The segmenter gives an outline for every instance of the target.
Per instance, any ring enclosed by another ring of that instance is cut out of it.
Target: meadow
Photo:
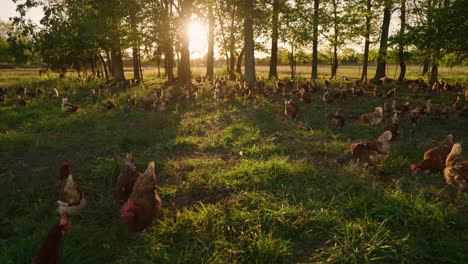
[[[324,107],[320,99],[322,93],[313,93],[311,105],[300,104],[298,119],[289,124],[284,116],[283,99],[273,100],[257,95],[259,108],[244,106],[241,99],[228,102],[215,102],[209,85],[202,85],[204,91],[195,102],[172,103],[165,112],[151,112],[127,106],[127,95],[134,93],[141,96],[160,86],[164,81],[155,77],[156,69],[144,69],[145,82],[138,87],[113,88],[111,96],[118,108],[111,110],[104,109],[103,100],[93,103],[87,98],[91,88],[97,88],[98,81],[82,81],[72,74],[63,80],[54,74],[39,77],[36,69],[0,70],[0,86],[9,88],[7,105],[0,108],[0,263],[30,263],[38,244],[51,226],[58,221],[52,184],[62,160],[70,160],[74,176],[80,180],[88,201],[80,216],[73,218],[71,231],[64,238],[61,249],[63,263],[402,263],[466,263],[468,259],[468,203],[466,194],[446,185],[441,171],[412,175],[409,170],[410,164],[419,162],[426,150],[437,145],[449,132],[466,150],[468,120],[452,115],[446,120],[425,119],[415,130],[405,116],[400,121],[401,136],[391,144],[389,156],[382,166],[366,170],[355,160],[342,161],[353,141],[376,139],[385,125],[372,128],[360,124],[355,116],[373,111],[375,106],[384,104],[385,99],[372,97],[369,90],[364,97],[351,97],[338,105],[344,110],[346,125],[341,131],[330,131],[325,124],[338,104]],[[140,233],[128,233],[119,215],[120,204],[114,195],[113,187],[127,152],[132,152],[140,170],[144,170],[150,160],[155,160],[159,194],[162,200],[162,212],[152,227]],[[31,100],[25,108],[8,103],[16,99],[16,90],[22,84],[29,86],[36,85],[49,93],[54,87],[82,108],[75,114],[61,112],[59,101],[45,96]],[[419,99],[411,100],[409,90],[397,89],[398,101],[410,100],[415,105],[421,104],[429,97],[435,103],[453,104],[455,93],[422,94]],[[441,78],[450,82],[461,81],[466,83],[467,68],[441,69]],[[358,77],[359,69],[343,67],[338,74],[353,78]],[[409,70],[410,77],[417,78],[417,66]],[[320,67],[322,77],[328,73],[328,67]],[[297,69],[306,76],[308,68]],[[265,72],[261,66],[259,76],[264,76]],[[202,73],[202,69],[196,67],[195,74]]]

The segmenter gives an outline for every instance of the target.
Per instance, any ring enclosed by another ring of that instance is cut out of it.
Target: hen
[[[386,160],[388,153],[390,145],[389,141],[390,141],[392,137],[392,133],[389,131],[384,131],[379,137],[377,141],[370,141],[354,143],[350,145],[351,152],[353,156],[363,163],[367,165],[378,165],[382,163]]]
[[[284,102],[285,112],[286,117],[290,120],[291,119],[295,119],[299,110],[298,106],[294,104],[292,100],[289,100]]]
[[[451,151],[447,157],[446,162],[446,167],[444,170],[444,174],[447,184],[453,185],[459,189],[459,190],[464,192],[468,191],[468,160],[464,160],[462,156],[461,157],[462,149],[461,144],[458,143],[453,145]]]
[[[60,247],[60,243],[62,238],[67,232],[71,225],[70,220],[68,216],[64,215],[61,218],[58,224],[54,225],[49,231],[45,238],[42,241],[32,261],[33,264],[60,264],[60,253],[59,255]]]
[[[131,193],[132,193],[133,187],[140,174],[137,170],[132,154],[127,153],[124,163],[119,176],[116,183],[116,192],[118,197],[122,200],[127,201]]]
[[[71,169],[69,161],[64,161],[61,167],[60,167],[58,175],[55,182],[55,189],[57,197],[57,211],[59,215],[66,215],[71,216],[79,214],[80,210],[86,205],[86,199],[84,198],[84,194],[81,190],[80,185],[76,182],[71,173]]]
[[[334,113],[330,122],[330,128],[334,130],[339,129],[345,126],[345,121],[341,114],[342,113],[341,109],[336,109],[338,110]]]
[[[390,141],[392,141],[396,139],[399,135],[400,134],[399,132],[398,115],[399,114],[395,113],[391,121],[391,124],[386,127],[385,126],[384,133],[385,131],[389,131],[392,133],[392,137]]]
[[[75,105],[71,103],[68,102],[68,98],[64,97],[63,99],[62,97],[62,103],[61,105],[62,111],[67,112],[76,112],[80,107],[79,105]]]
[[[419,163],[417,165],[413,164],[410,166],[410,170],[415,174],[421,171],[431,170],[435,170],[440,171],[444,169],[446,160],[448,155],[452,149],[453,145],[453,135],[449,134],[439,146],[430,149],[424,153],[423,160]]]
[[[382,122],[383,118],[383,108],[381,107],[376,107],[375,110],[375,112],[371,113],[364,114],[360,116],[360,119],[362,123],[367,124],[371,126],[375,126],[380,124]]]
[[[138,177],[133,188],[131,195],[120,211],[121,216],[131,231],[140,231],[151,225],[160,209],[161,205],[161,201],[156,191],[155,162],[150,162],[146,171]]]

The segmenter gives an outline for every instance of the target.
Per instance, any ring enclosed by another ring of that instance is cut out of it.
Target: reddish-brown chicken
[[[137,170],[132,154],[127,153],[125,160],[115,186],[117,195],[121,200],[127,201],[131,193],[132,193],[133,187],[140,174]]]
[[[121,217],[131,231],[140,231],[151,225],[160,209],[161,205],[161,201],[156,191],[156,186],[155,165],[153,161],[149,163],[149,164],[147,169],[136,181],[131,194],[127,202],[123,206],[120,211]]]
[[[288,119],[295,119],[299,110],[298,106],[293,103],[292,99],[284,102],[285,108],[285,114]]]
[[[399,135],[400,134],[399,129],[398,119],[398,115],[399,114],[395,113],[391,121],[391,125],[390,123],[386,128],[385,126],[384,133],[385,131],[389,131],[392,133],[392,137],[390,141],[392,141],[396,139]]]
[[[383,118],[383,108],[381,107],[376,107],[375,110],[375,112],[371,113],[364,114],[360,116],[360,119],[362,123],[367,124],[371,126],[375,126],[380,124],[382,122]]]
[[[338,110],[334,113],[330,122],[330,128],[334,130],[339,129],[345,126],[345,121],[341,114],[342,113],[341,109],[336,109]]]
[[[391,140],[392,134],[390,131],[384,131],[379,137],[377,141],[369,141],[354,143],[350,145],[351,152],[353,156],[366,165],[378,165],[382,163],[386,160],[388,153],[390,145],[389,141]]]
[[[80,105],[76,105],[68,102],[68,98],[64,97],[63,99],[62,97],[62,106],[61,104],[62,111],[67,112],[74,112],[78,111],[79,108],[80,110]]]
[[[76,182],[71,173],[71,169],[69,161],[64,161],[61,167],[60,167],[58,175],[55,182],[55,189],[57,197],[57,211],[59,215],[66,215],[70,216],[77,215],[86,204],[86,200],[79,184]]]
[[[436,171],[440,171],[444,169],[446,160],[448,155],[452,149],[453,145],[453,135],[449,134],[439,146],[430,149],[424,153],[424,156],[422,161],[416,165],[414,164],[411,165],[410,170],[415,174],[421,171],[432,170]]]
[[[60,253],[59,255],[60,247],[60,243],[62,238],[67,232],[71,225],[70,220],[68,216],[64,215],[61,218],[58,224],[54,225],[49,231],[45,238],[42,241],[37,250],[37,252],[32,261],[33,264],[60,264]]]
[[[444,174],[447,184],[453,185],[459,189],[459,190],[464,192],[468,191],[468,160],[464,160],[462,156],[462,149],[461,144],[457,143],[458,144],[454,144],[451,151],[447,157],[446,162],[446,167],[444,170]]]

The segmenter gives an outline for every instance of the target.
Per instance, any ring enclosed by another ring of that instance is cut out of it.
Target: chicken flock
[[[344,82],[340,87],[326,80],[322,86],[315,82],[276,81],[271,87],[261,80],[252,86],[239,77],[233,82],[226,76],[212,78],[199,76],[190,83],[171,90],[166,84],[138,98],[136,92],[129,95],[127,99],[128,108],[140,107],[148,111],[164,112],[171,103],[192,102],[198,100],[199,94],[204,93],[212,94],[214,102],[221,103],[239,98],[243,105],[257,109],[262,107],[262,100],[256,99],[263,96],[278,106],[284,103],[284,115],[289,126],[301,115],[300,104],[312,104],[312,99],[315,93],[322,104],[323,111],[328,118],[327,125],[328,129],[335,130],[343,129],[347,123],[346,119],[354,119],[374,129],[384,124],[378,139],[357,141],[350,144],[350,155],[356,159],[366,167],[380,165],[387,159],[391,145],[400,135],[399,122],[405,117],[415,129],[425,119],[441,120],[455,114],[461,118],[468,117],[468,107],[464,106],[461,97],[457,95],[451,107],[440,104],[435,104],[428,98],[423,105],[413,105],[411,101],[398,102],[397,87],[411,90],[411,99],[447,92],[463,92],[463,87],[457,84],[452,86],[442,80],[430,85],[421,80],[408,80],[401,84],[384,78],[373,84],[369,82]],[[157,193],[157,186],[154,161],[149,162],[145,171],[139,172],[132,155],[127,153],[115,186],[115,194],[121,202],[120,216],[130,231],[142,231],[153,223],[161,207],[161,200]],[[59,244],[61,239],[71,227],[71,218],[79,214],[86,205],[86,200],[77,177],[72,176],[70,162],[64,161],[59,170],[55,183],[59,221],[50,230],[39,246],[32,263],[60,263]],[[453,134],[448,134],[440,144],[426,151],[419,163],[410,165],[410,173],[417,174],[423,171],[442,171],[446,182],[464,192],[468,191],[468,161],[462,157],[462,145],[454,142]],[[17,101],[18,106],[26,107],[29,100],[40,96],[61,99],[61,111],[73,114],[81,109],[79,105],[71,103],[66,95],[61,97],[56,87],[48,95],[36,87],[32,93],[24,85]],[[350,98],[363,96],[381,97],[389,101],[375,107],[373,112],[345,115],[340,103]],[[109,98],[112,89],[106,84],[90,90],[88,98],[93,104],[101,100],[103,109],[111,110],[117,107],[116,103]],[[0,104],[5,104],[6,89],[0,88]],[[468,101],[468,91],[464,91],[464,102]],[[386,90],[384,84],[393,88]],[[328,115],[330,108],[335,109]]]

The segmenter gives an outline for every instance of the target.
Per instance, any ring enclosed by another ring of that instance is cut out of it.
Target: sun
[[[189,25],[189,34],[190,46],[191,58],[195,59],[198,58],[202,58],[206,53],[208,48],[207,37],[207,31],[206,26],[202,24],[198,21],[192,21]]]

